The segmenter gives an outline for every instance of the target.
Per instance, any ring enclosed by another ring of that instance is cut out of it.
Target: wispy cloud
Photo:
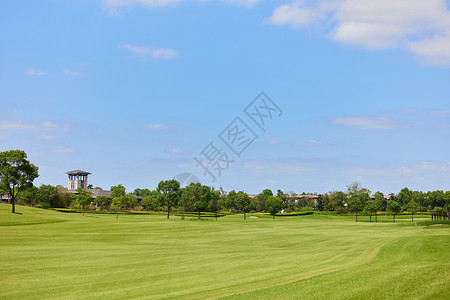
[[[47,131],[57,131],[68,132],[73,125],[74,124],[68,123],[59,123],[47,121],[41,123],[41,128]]]
[[[69,76],[79,77],[84,76],[84,73],[73,71],[72,71],[68,69],[64,69],[63,72],[64,75]]]
[[[318,0],[313,2],[295,1],[275,8],[271,17],[266,20],[270,23],[276,25],[290,25],[295,28],[308,28],[313,27],[318,28],[327,36],[340,43],[357,45],[374,50],[380,50],[394,48],[401,48],[410,51],[418,56],[424,63],[450,65],[450,12],[447,7],[445,0],[432,0],[424,1],[398,0],[394,1],[388,0],[344,0],[340,1]]]
[[[279,140],[275,139],[271,140],[264,141],[264,143],[270,145],[280,144],[283,143]]]
[[[172,148],[166,151],[169,153],[176,154],[182,154],[189,153],[189,151],[179,148]]]
[[[60,146],[54,149],[53,150],[54,153],[60,154],[69,153],[73,153],[77,151],[73,149]]]
[[[173,125],[155,124],[147,124],[149,125],[145,125],[144,128],[145,129],[152,131],[166,131],[175,129],[176,126],[172,124]]]
[[[21,130],[35,130],[38,128],[37,126],[33,124],[20,121],[1,121],[0,124],[0,130],[8,130],[12,131]]]
[[[361,129],[370,130],[381,130],[398,129],[402,129],[407,128],[411,126],[411,124],[400,121],[390,117],[384,116],[364,115],[366,116],[343,116],[337,117],[331,120],[332,124],[340,125],[344,125],[356,127]]]
[[[434,111],[430,113],[430,116],[433,118],[442,118],[449,117],[450,115],[450,110],[440,110],[438,111]]]
[[[132,5],[139,5],[149,7],[159,7],[163,6],[176,4],[184,0],[102,0],[102,7],[106,10],[108,11],[112,14],[120,14],[119,10],[118,9],[131,6]]]
[[[34,76],[42,76],[47,74],[47,72],[43,70],[42,70],[29,69],[24,72],[25,75]]]
[[[119,48],[125,49],[136,55],[140,56],[145,59],[147,58],[160,59],[170,59],[174,58],[179,55],[177,51],[169,48],[158,48],[150,46],[140,46],[128,44],[123,45],[119,46]]]
[[[153,8],[171,5],[175,5],[185,0],[102,0],[102,5],[103,9],[107,10],[110,14],[120,15],[122,9],[134,5],[138,5]],[[221,2],[237,5],[244,6],[251,6],[261,1],[262,0],[221,0]],[[208,2],[208,0],[196,0],[202,2]]]

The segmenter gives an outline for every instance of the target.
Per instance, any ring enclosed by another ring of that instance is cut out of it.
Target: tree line
[[[175,180],[162,180],[154,190],[146,189],[136,189],[131,193],[126,193],[126,188],[121,184],[111,187],[109,197],[104,196],[92,197],[91,192],[80,188],[74,193],[69,192],[62,186],[41,185],[37,187],[32,184],[34,179],[38,177],[38,168],[28,161],[26,153],[20,150],[0,151],[0,195],[8,194],[14,213],[16,200],[21,204],[46,208],[74,208],[81,207],[84,213],[85,207],[94,205],[98,208],[117,211],[117,217],[120,210],[133,210],[166,211],[168,219],[172,211],[182,212],[183,217],[186,212],[195,212],[200,219],[202,211],[213,213],[217,217],[219,212],[243,213],[245,219],[248,212],[262,212],[269,213],[274,217],[278,212],[319,211],[332,211],[338,214],[351,213],[355,215],[355,221],[361,215],[369,215],[372,222],[372,215],[377,220],[378,212],[385,211],[390,213],[395,223],[395,216],[401,212],[406,211],[410,213],[413,221],[415,213],[426,211],[431,212],[432,217],[437,219],[450,218],[450,191],[445,192],[441,190],[427,192],[413,191],[405,187],[397,195],[391,194],[387,197],[381,192],[376,192],[371,196],[371,190],[362,187],[360,183],[355,182],[347,186],[346,192],[340,191],[334,191],[321,195],[304,193],[300,194],[287,194],[280,190],[274,195],[270,189],[265,189],[260,193],[252,197],[243,191],[234,191],[226,192],[221,188],[217,190],[211,187],[197,183],[192,183],[184,188],[180,188],[180,183]]]

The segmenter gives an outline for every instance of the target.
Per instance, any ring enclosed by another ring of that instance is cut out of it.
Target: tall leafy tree
[[[38,168],[27,160],[27,154],[21,150],[10,150],[8,151],[0,152],[0,192],[7,193],[11,199],[12,207],[12,213],[15,213],[15,203],[16,199],[24,189],[32,186],[34,179],[38,177]]]
[[[283,203],[281,199],[279,197],[275,196],[269,196],[266,202],[266,206],[267,212],[269,212],[273,217],[274,220],[276,214],[280,211]]]
[[[247,193],[243,192],[244,191],[239,191],[237,194],[237,200],[239,208],[244,214],[244,220],[246,220],[246,213],[250,212],[253,206],[250,198]]]
[[[210,207],[211,211],[215,213],[216,220],[217,222],[218,216],[218,212],[220,207],[220,203],[221,193],[219,190],[213,190],[212,188],[211,193],[211,198]]]
[[[345,193],[341,191],[338,191],[331,194],[331,196],[332,206],[337,213],[341,213],[345,211],[345,202],[347,198]]]
[[[85,209],[85,205],[89,205],[91,203],[92,199],[91,192],[79,187],[77,190],[77,192],[76,199],[78,203],[82,205],[82,209],[83,215],[84,217]]]
[[[414,213],[416,213],[420,208],[419,204],[417,202],[413,201],[411,201],[405,206],[406,210],[410,212],[411,213],[412,221],[413,222],[414,222],[414,218],[413,220]]]
[[[118,218],[118,214],[119,210],[123,208],[123,203],[125,199],[125,196],[121,195],[114,197],[111,200],[111,207],[114,209],[116,209],[116,218]]]
[[[355,219],[357,223],[358,221],[358,213],[362,212],[365,206],[365,204],[361,195],[354,195],[347,199],[347,206],[350,212],[355,213]]]
[[[171,208],[177,206],[181,195],[180,183],[176,180],[172,179],[173,180],[169,180],[161,181],[158,185],[156,190],[160,193],[159,198],[163,204],[167,207],[167,218],[169,218]]]
[[[192,183],[184,188],[184,193],[194,210],[198,211],[198,219],[202,218],[201,217],[201,212],[207,210],[208,206],[211,199],[211,190],[208,186],[202,185],[199,183]]]
[[[387,203],[387,210],[392,216],[393,214],[393,221],[395,224],[395,217],[401,210],[401,205],[397,202],[393,200],[389,200]]]

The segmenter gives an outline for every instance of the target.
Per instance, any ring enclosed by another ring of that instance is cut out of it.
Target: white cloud
[[[296,1],[290,4],[285,4],[275,8],[268,21],[275,25],[290,25],[296,28],[315,26],[323,27],[323,23],[328,26],[326,34],[336,41],[346,44],[352,44],[375,50],[394,48],[400,48],[408,50],[414,53],[423,61],[430,64],[450,64],[450,12],[446,6],[445,0],[362,0],[340,0],[336,1],[324,0],[318,0],[309,5],[302,1]]]
[[[261,1],[262,0],[222,0],[222,2],[238,5],[247,6],[252,6],[257,3]]]
[[[41,125],[42,129],[46,130],[47,131],[57,131],[68,132],[70,128],[71,126],[72,128],[72,124],[68,123],[57,123],[48,121],[44,121]]]
[[[64,75],[68,76],[72,76],[79,77],[84,76],[84,74],[80,72],[72,71],[68,69],[64,69],[63,72]]]
[[[290,4],[284,4],[276,8],[273,12],[272,16],[266,20],[273,25],[285,25],[290,24],[295,28],[299,28],[319,23],[322,20],[326,18],[326,11],[313,7],[305,7],[303,1],[296,1]]]
[[[450,110],[438,110],[440,111],[435,111],[430,113],[430,116],[434,118],[444,118],[450,116]]]
[[[172,49],[168,48],[157,48],[149,46],[139,46],[127,44],[119,46],[119,47],[128,50],[134,54],[141,56],[145,58],[148,57],[156,59],[171,59],[177,56],[178,56],[178,52]]]
[[[20,121],[1,121],[0,124],[0,130],[36,130],[37,128],[38,127],[33,124],[27,123]]]
[[[67,153],[72,153],[77,152],[73,149],[64,147],[60,146],[54,149],[53,150],[54,153],[62,154]]]
[[[291,142],[291,144],[299,146],[310,147],[317,146],[321,146],[326,144],[315,140],[310,140],[308,141],[301,141]]]
[[[175,5],[185,0],[102,0],[102,5],[103,9],[107,10],[110,14],[120,15],[120,10],[124,8],[129,7],[133,5],[138,5],[153,8],[161,7],[171,5]],[[252,6],[262,0],[220,0],[222,2],[235,5],[246,6]],[[208,0],[196,0],[202,2],[208,2]]]
[[[368,115],[364,116],[345,116],[337,117],[331,120],[332,124],[352,126],[357,127],[362,129],[379,130],[398,129],[407,128],[411,126],[410,124],[401,122],[397,120],[390,117],[384,116],[373,116]]]
[[[147,129],[153,131],[162,131],[171,130],[175,128],[175,125],[171,125],[155,124],[149,124],[144,126],[144,129]]]
[[[274,139],[272,140],[268,140],[263,143],[271,145],[277,144],[279,144],[283,143],[279,140]]]
[[[39,70],[29,69],[24,72],[25,75],[34,76],[42,76],[47,74],[46,71],[42,70]]]
[[[176,154],[184,154],[190,152],[179,148],[173,148],[166,151],[169,153]]]

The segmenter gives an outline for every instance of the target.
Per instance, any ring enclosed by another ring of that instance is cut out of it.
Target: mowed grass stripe
[[[0,295],[1,299],[81,299],[106,298],[110,299],[169,298],[212,298],[260,290],[273,286],[282,286],[290,282],[304,281],[308,278],[345,269],[351,270],[373,260],[382,246],[397,239],[417,235],[431,235],[435,232],[446,232],[448,238],[448,229],[426,231],[413,226],[404,219],[398,223],[355,223],[353,217],[315,216],[249,219],[243,222],[241,215],[223,217],[217,221],[210,219],[201,222],[191,218],[182,221],[179,216],[166,220],[164,216],[150,215],[121,215],[117,220],[114,215],[83,216],[79,214],[65,214],[24,207],[18,207],[22,215],[10,217],[8,205],[0,205],[0,217],[7,215],[9,226],[0,227],[0,275],[4,280]],[[39,224],[25,226],[24,218],[29,217]],[[55,218],[60,223],[50,223]],[[19,221],[14,226],[14,217]]]

